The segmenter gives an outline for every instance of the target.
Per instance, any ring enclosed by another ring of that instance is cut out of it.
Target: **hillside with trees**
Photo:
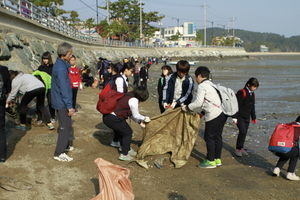
[[[269,48],[269,52],[300,52],[300,35],[298,36],[294,36],[287,38],[285,36],[273,33],[264,33],[235,29],[234,32],[235,32],[235,36],[240,38],[243,42],[243,46],[247,52],[256,52],[260,51],[260,45],[265,45]],[[212,35],[215,37],[219,37],[223,36],[232,35],[232,30],[227,31],[221,28],[207,28],[206,30],[207,42],[208,46],[211,42]],[[202,35],[204,34],[203,29],[199,30],[201,31]]]

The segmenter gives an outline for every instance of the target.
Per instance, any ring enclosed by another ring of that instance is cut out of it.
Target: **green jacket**
[[[41,71],[37,70],[33,72],[32,75],[39,75],[41,77],[44,84],[45,85],[46,93],[48,92],[48,89],[51,89],[51,78],[52,78],[48,73]]]

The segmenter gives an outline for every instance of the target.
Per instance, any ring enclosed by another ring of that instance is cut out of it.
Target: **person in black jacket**
[[[149,69],[151,65],[150,64],[146,64],[145,66],[140,69],[140,76],[141,86],[146,88],[147,90],[147,81],[149,81],[148,70]]]
[[[162,114],[165,110],[165,107],[164,109],[162,101],[163,97],[163,88],[166,84],[166,81],[169,76],[169,75],[173,73],[173,71],[171,67],[167,65],[163,65],[165,66],[162,66],[161,70],[162,70],[161,78],[159,78],[157,87],[158,97],[159,97],[158,99],[159,107]]]
[[[86,71],[86,73],[83,73],[82,76],[82,81],[86,87],[92,87],[93,81],[94,83],[94,78],[91,74],[91,70],[88,68]]]
[[[5,66],[1,66],[0,64],[0,85],[2,85],[0,93],[0,163],[4,163],[6,159],[7,150],[7,146],[5,128],[5,112],[6,96],[11,90],[11,81],[9,77],[8,68]]]
[[[238,138],[237,138],[235,154],[236,156],[241,157],[244,155],[248,155],[247,151],[244,148],[244,144],[248,129],[250,122],[250,116],[252,120],[252,123],[256,124],[257,123],[256,119],[255,108],[255,96],[254,91],[259,87],[259,83],[257,79],[253,77],[246,82],[245,87],[237,92],[236,96],[238,101],[239,111],[237,115],[237,121],[236,123],[239,130]]]
[[[41,64],[38,68],[39,71],[45,72],[51,76],[52,76],[53,63],[51,55],[51,53],[47,51],[42,54],[41,63]],[[51,88],[49,88],[46,93],[47,100],[50,113],[52,123],[55,124],[56,120],[55,114],[55,110],[51,105]],[[38,115],[37,121],[37,125],[41,125],[43,123],[42,118],[42,114],[40,110],[36,106],[37,117]]]

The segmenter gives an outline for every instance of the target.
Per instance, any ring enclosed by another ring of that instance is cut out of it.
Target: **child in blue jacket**
[[[176,72],[170,75],[163,90],[163,107],[165,108],[169,107],[174,108],[190,104],[193,98],[192,93],[194,85],[194,81],[192,77],[188,74],[190,67],[190,65],[188,61],[184,60],[180,60],[176,65]]]

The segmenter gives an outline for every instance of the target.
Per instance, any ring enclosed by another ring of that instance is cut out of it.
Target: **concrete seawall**
[[[97,44],[93,44],[73,38],[65,34],[49,28],[31,20],[9,11],[1,7],[0,10],[0,64],[8,66],[10,69],[19,70],[30,73],[39,66],[43,52],[50,51],[53,55],[53,60],[55,61],[57,55],[56,50],[58,44],[65,41],[68,42],[74,46],[74,50],[73,54],[77,57],[77,65],[88,65],[92,68],[94,68],[97,62],[98,57],[104,57],[115,62],[120,61],[125,57],[158,57],[165,56],[174,58],[207,57],[213,58],[238,57],[244,57],[248,56],[247,52],[243,49],[239,48],[144,48],[122,47],[110,47]]]

